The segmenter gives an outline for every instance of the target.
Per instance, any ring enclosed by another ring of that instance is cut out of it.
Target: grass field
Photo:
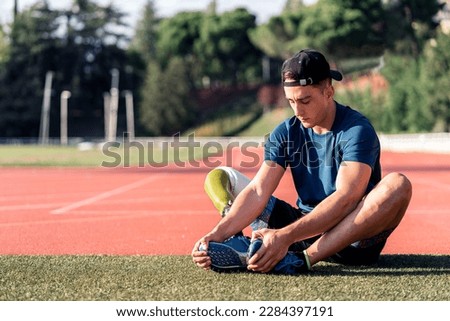
[[[282,276],[247,273],[224,274],[201,270],[194,266],[189,256],[0,256],[0,300],[13,301],[26,301],[30,300],[47,301],[83,300],[122,301],[235,301],[314,301],[318,300],[325,301],[450,301],[449,275],[450,271],[450,256],[410,255],[384,255],[377,266],[369,267],[345,267],[329,263],[318,263],[312,273],[298,276]]]
[[[88,167],[95,167],[100,165],[105,158],[101,151],[97,149],[82,151],[73,146],[66,147],[62,146],[48,146],[26,145],[0,145],[0,166],[65,166]]]
[[[173,162],[175,155],[174,149],[169,146],[166,150],[146,144],[142,144],[143,148],[141,151],[135,147],[130,147],[122,146],[118,148],[112,147],[108,147],[108,153],[105,153],[102,149],[96,146],[88,150],[81,150],[76,146],[46,146],[26,145],[22,146],[6,145],[0,145],[0,167],[70,167],[100,167],[104,161],[107,164],[114,163],[118,158],[111,156],[113,152],[120,157],[121,162],[120,165],[123,166],[126,158],[126,164],[129,166],[146,166],[151,154],[151,159],[158,163],[166,162],[168,163]],[[194,154],[190,153],[186,148],[182,148],[177,152],[176,157],[181,161],[186,161],[190,159],[201,159],[201,148],[194,149]],[[128,157],[124,156],[126,148]]]

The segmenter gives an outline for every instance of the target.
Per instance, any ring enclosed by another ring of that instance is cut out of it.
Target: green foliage
[[[363,74],[367,73],[376,68],[380,65],[380,56],[367,56],[369,57],[352,58],[339,61],[339,70],[346,75],[350,75],[353,77],[354,75]]]
[[[293,11],[297,11],[305,7],[303,0],[286,0],[285,4],[283,8],[283,13],[285,13]]]
[[[181,12],[170,18],[164,19],[159,26],[159,36],[157,45],[158,61],[164,68],[171,57],[182,57],[190,67],[194,82],[198,88],[202,87],[207,79],[207,84],[222,85],[251,82],[258,77],[260,65],[259,58],[259,51],[251,44],[247,34],[250,29],[255,28],[255,16],[249,13],[244,9],[237,9],[220,15],[214,13],[204,14],[200,12]]]
[[[214,109],[214,113],[206,117],[207,120],[196,127],[185,132],[188,134],[193,133],[197,136],[214,136],[218,137],[223,136],[234,136],[239,134],[250,126],[259,119],[262,113],[262,106],[254,101],[254,94],[253,90],[250,94],[244,95],[223,104]]]
[[[59,93],[63,90],[70,90],[72,94],[69,104],[69,131],[80,126],[86,126],[84,136],[99,136],[103,134],[102,118],[103,110],[103,93],[109,90],[111,80],[110,69],[116,68],[122,71],[121,83],[127,86],[132,77],[125,72],[128,68],[125,50],[121,48],[126,40],[126,36],[115,31],[123,25],[122,20],[124,15],[111,5],[101,6],[87,0],[77,0],[69,10],[51,10],[45,1],[41,2],[18,14],[12,26],[10,37],[10,55],[4,71],[0,76],[0,111],[4,116],[0,121],[0,136],[36,137],[38,134],[45,74],[49,71],[54,71],[50,136],[59,135],[59,113],[55,106],[59,106]]]
[[[55,14],[51,13],[45,3],[35,5],[29,10],[18,15],[15,22],[12,26],[11,37],[10,56],[0,76],[0,112],[2,116],[0,120],[0,136],[38,136],[41,97],[46,70],[53,70],[54,58],[46,58],[53,57],[57,47],[56,43],[52,41],[58,27],[55,22]]]
[[[392,55],[386,55],[385,60],[386,62],[384,67],[381,71],[388,84],[388,88],[379,90],[370,86],[366,88],[344,89],[338,90],[336,95],[337,100],[354,108],[359,110],[370,119],[375,128],[381,132],[389,133],[412,132],[427,132],[435,129],[436,123],[444,118],[442,113],[437,113],[430,104],[430,95],[431,87],[434,83],[429,81],[430,77],[426,75],[429,69],[426,65],[426,61],[422,59],[418,60],[408,57]],[[440,106],[449,106],[444,104]]]
[[[435,127],[434,129],[438,131],[450,131],[450,78],[449,74],[450,68],[450,39],[449,35],[439,32],[435,41],[431,41],[429,48],[425,51],[422,71],[423,73],[422,90],[424,103],[424,107],[433,117]]]
[[[433,126],[433,120],[429,109],[426,108],[424,97],[426,96],[424,89],[425,82],[422,75],[423,70],[422,65],[422,60],[417,60],[401,56],[393,56],[391,55],[386,58],[386,65],[382,72],[389,83],[389,91],[388,100],[384,117],[383,129],[389,132],[418,132],[431,130]]]
[[[142,102],[140,106],[140,121],[144,128],[152,135],[171,136],[187,129],[192,123],[195,116],[195,107],[190,96],[191,90],[188,70],[181,58],[174,58],[169,61],[167,69],[163,71],[156,63],[149,63],[148,69],[142,93]]]
[[[364,1],[354,0],[323,0],[318,2],[318,11],[321,12],[320,17],[320,23],[327,28],[325,32],[319,32],[314,37],[322,42],[317,45],[325,49],[334,57],[353,57],[382,54],[383,48],[383,36],[381,26],[383,19],[383,11],[379,0],[368,0]]]
[[[255,16],[249,13],[244,9],[236,9],[233,11],[226,12],[219,16],[214,14],[210,15],[205,15],[202,22],[199,36],[194,45],[195,54],[198,58],[203,67],[203,75],[209,77],[211,82],[229,82],[233,84],[249,82],[254,81],[258,74],[260,53],[251,43],[247,33],[256,27],[255,20]]]
[[[289,12],[284,13],[280,16],[272,17],[268,23],[259,26],[255,29],[249,31],[249,36],[253,44],[259,48],[266,55],[273,58],[286,59],[294,52],[299,50],[299,48],[304,48],[309,46],[306,37],[299,37],[299,24],[304,18],[309,16],[302,10],[309,11],[311,9],[306,8],[301,10],[303,11],[293,13]]]
[[[365,88],[349,90],[343,90],[337,91],[336,96],[336,100],[343,104],[347,105],[354,109],[359,111],[370,120],[372,124],[376,130],[383,131],[383,119],[386,107],[386,98],[384,93],[374,93],[373,87],[369,87]]]
[[[154,0],[147,0],[145,4],[143,10],[142,18],[138,21],[135,34],[131,44],[131,50],[137,51],[145,62],[148,62],[156,59],[157,53],[156,55],[157,50],[156,45],[158,37],[158,30],[157,30],[160,19],[156,15]]]
[[[157,47],[158,61],[161,65],[164,68],[172,57],[181,57],[192,56],[194,53],[194,44],[197,38],[198,40],[203,15],[199,12],[181,12],[172,17],[162,20],[159,26],[159,29]]]
[[[293,115],[292,109],[289,107],[283,108],[279,107],[264,113],[264,114],[255,121],[247,128],[239,133],[240,136],[257,137],[264,137],[270,133],[274,128],[286,119],[292,117]]]
[[[257,46],[267,55],[271,57],[284,59],[301,48],[310,47],[321,48],[335,58],[364,56],[369,54],[373,56],[381,53],[383,49],[383,35],[382,31],[383,11],[379,0],[362,1],[352,0],[319,0],[316,4],[309,6],[296,5],[294,10],[283,12],[281,16],[270,19],[268,23],[260,26],[251,33],[252,42]]]
[[[385,65],[381,72],[389,84],[386,92],[374,92],[372,88],[347,90],[339,90],[336,96],[338,100],[359,110],[371,120],[377,130],[387,133],[440,131],[448,131],[450,100],[448,90],[450,83],[448,72],[450,66],[449,45],[449,38],[445,35],[439,35],[433,46],[429,47],[419,59],[391,54],[385,56]]]
[[[203,12],[183,12],[164,19],[157,16],[153,0],[147,0],[131,46],[127,49],[128,39],[124,32],[124,14],[112,5],[100,6],[93,0],[75,0],[70,8],[63,10],[51,10],[45,1],[39,1],[33,6],[19,13],[8,34],[0,30],[0,136],[37,136],[38,132],[45,75],[47,71],[54,71],[50,136],[59,136],[59,100],[59,92],[69,89],[72,93],[69,103],[69,136],[103,136],[103,95],[110,90],[112,67],[120,70],[120,90],[133,89],[137,109],[136,116],[146,133],[159,133],[172,134],[192,124],[192,112],[195,108],[190,97],[193,90],[208,87],[213,88],[261,82],[261,54],[267,55],[264,66],[270,61],[270,74],[277,74],[275,79],[263,79],[278,83],[280,62],[301,48],[314,47],[322,51],[347,74],[361,69],[360,58],[366,59],[367,68],[374,67],[374,60],[381,56],[387,47],[386,65],[383,71],[389,82],[389,93],[384,97],[370,97],[368,92],[346,94],[346,98],[356,102],[355,106],[380,105],[384,111],[371,116],[385,132],[448,130],[449,124],[448,36],[438,34],[432,46],[437,24],[433,17],[442,5],[436,0],[361,1],[355,0],[318,0],[315,4],[306,6],[302,0],[288,0],[281,15],[272,17],[267,23],[257,26],[254,15],[242,8],[218,14],[215,1]],[[155,70],[156,77],[148,74],[146,85],[142,85],[146,71]],[[182,66],[175,68],[173,64],[173,58],[181,59]],[[124,126],[124,113],[121,123],[119,114],[119,135]],[[165,119],[164,124],[156,124],[157,119]],[[352,62],[358,57],[358,67]],[[174,81],[167,80],[172,73]],[[181,69],[182,75],[174,75]]]
[[[5,33],[1,24],[0,25],[0,70],[4,69],[2,67],[9,59],[9,45],[7,37]]]
[[[384,7],[386,18],[384,23],[386,32],[385,35],[385,43],[387,48],[397,54],[418,57],[421,53],[425,45],[427,40],[434,36],[434,32],[438,24],[434,19],[438,11],[443,5],[438,0],[399,0],[397,1],[388,1]]]

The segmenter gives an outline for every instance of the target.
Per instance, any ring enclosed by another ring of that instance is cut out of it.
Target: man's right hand
[[[207,237],[206,236],[196,242],[192,251],[191,254],[193,261],[197,266],[205,270],[209,270],[211,265],[211,260],[207,253],[208,243]],[[202,245],[202,249],[200,251],[200,245]]]

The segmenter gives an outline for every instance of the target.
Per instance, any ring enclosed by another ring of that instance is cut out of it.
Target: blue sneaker
[[[207,252],[211,259],[211,270],[218,272],[232,272],[247,271],[247,256],[250,240],[244,236],[234,236],[221,243],[219,242],[209,242],[208,250]],[[200,245],[199,250],[204,250],[203,245]]]
[[[308,268],[303,253],[296,253],[289,251],[283,259],[279,262],[277,264],[271,272],[273,273],[280,274],[292,275],[308,271]],[[259,250],[263,243],[261,239],[256,239],[251,242],[249,247],[248,254],[248,260]]]

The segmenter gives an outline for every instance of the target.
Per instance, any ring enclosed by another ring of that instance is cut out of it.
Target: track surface
[[[95,169],[39,168],[0,168],[0,254],[95,254],[126,255],[189,254],[195,241],[214,226],[219,217],[203,190],[203,181],[206,174],[211,168],[203,164],[197,167]],[[450,155],[440,155],[413,153],[406,154],[386,152],[382,154],[383,173],[401,172],[407,175],[413,183],[413,198],[404,220],[390,238],[383,253],[388,254],[450,254]],[[275,195],[291,203],[296,201],[289,175],[285,176]],[[221,160],[221,165],[232,165],[251,177],[256,173],[257,165],[250,168],[239,168],[246,159],[233,157],[233,165]]]

